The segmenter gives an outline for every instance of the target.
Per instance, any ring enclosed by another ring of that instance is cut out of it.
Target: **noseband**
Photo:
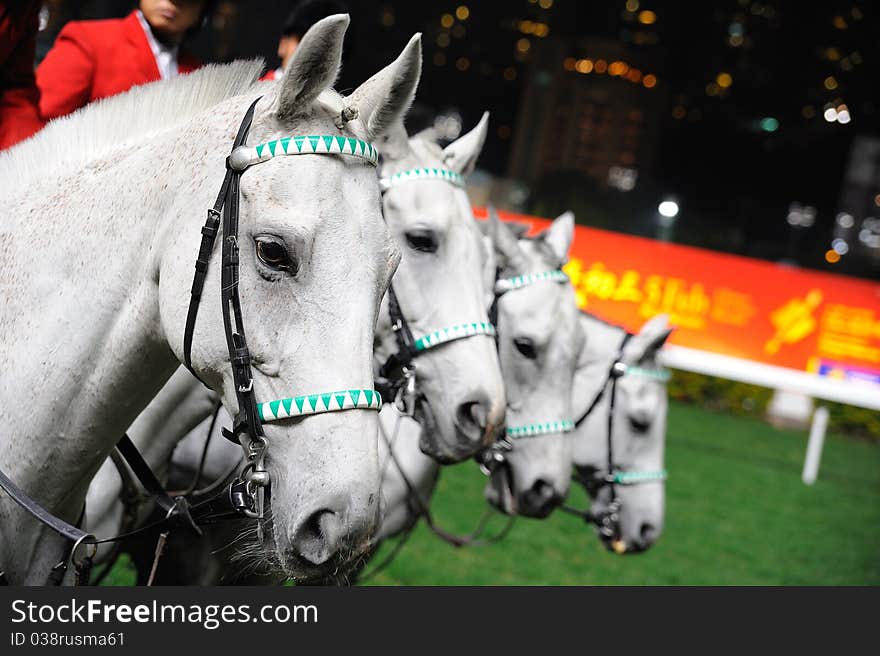
[[[620,345],[617,356],[600,391],[587,410],[575,423],[576,427],[581,425],[597,406],[610,385],[610,397],[607,421],[607,468],[603,470],[592,470],[590,477],[577,479],[593,497],[604,487],[609,487],[611,499],[606,510],[598,513],[572,511],[576,514],[583,516],[585,520],[596,525],[601,535],[610,540],[619,540],[621,534],[619,516],[621,504],[616,491],[616,486],[621,485],[628,486],[667,480],[668,474],[666,470],[624,470],[615,461],[613,451],[613,435],[617,382],[623,376],[638,376],[648,378],[663,385],[670,379],[670,372],[665,369],[651,369],[629,365],[623,362],[623,350],[634,334],[627,332]]]
[[[306,395],[259,403],[255,399],[250,353],[247,345],[239,296],[239,185],[242,174],[251,167],[276,157],[290,155],[344,155],[362,159],[374,167],[378,161],[378,152],[370,143],[350,137],[322,135],[292,136],[248,147],[244,144],[252,123],[258,97],[249,107],[240,125],[230,154],[226,160],[226,173],[215,203],[208,213],[197,258],[184,334],[184,364],[194,376],[204,383],[192,366],[191,351],[198,311],[217,234],[222,226],[221,300],[225,334],[238,406],[231,431],[224,429],[223,435],[244,448],[246,461],[238,476],[217,494],[192,506],[184,495],[171,498],[126,434],[119,440],[117,448],[148,493],[166,514],[164,519],[123,534],[101,540],[51,514],[0,471],[0,485],[21,507],[72,544],[69,554],[50,573],[49,582],[57,585],[62,582],[69,560],[75,564],[77,584],[87,583],[98,544],[116,541],[146,532],[186,526],[200,534],[199,525],[242,515],[263,519],[265,492],[271,482],[265,466],[267,443],[262,427],[263,422],[345,410],[380,410],[382,402],[379,394],[373,389],[355,389]],[[77,552],[82,545],[90,548],[88,555],[78,559]],[[257,522],[258,537],[262,540],[262,522]],[[6,578],[0,570],[0,585]]]
[[[415,358],[426,351],[449,342],[481,335],[495,337],[496,331],[492,322],[478,321],[458,324],[436,330],[419,337],[415,338],[401,307],[392,282],[388,290],[388,308],[397,348],[381,366],[375,384],[385,402],[394,402],[404,414],[413,415],[417,395],[415,388]],[[459,174],[444,168],[424,167],[402,171],[380,179],[380,186],[383,194],[396,185],[417,181],[439,180],[460,188],[465,186],[464,178]]]

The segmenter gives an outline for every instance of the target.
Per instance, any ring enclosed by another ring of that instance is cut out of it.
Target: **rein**
[[[211,496],[191,506],[185,495],[172,496],[165,490],[128,436],[123,434],[116,447],[146,491],[166,514],[163,519],[113,537],[101,539],[53,515],[20,488],[0,470],[0,486],[26,511],[72,544],[67,556],[53,568],[48,580],[55,585],[62,583],[68,561],[74,563],[77,585],[88,583],[98,544],[117,541],[152,531],[161,531],[151,580],[168,530],[184,526],[201,535],[199,526],[220,520],[245,516],[257,519],[257,535],[262,540],[265,493],[270,484],[269,472],[264,467],[268,444],[261,423],[297,416],[355,409],[380,410],[382,401],[376,390],[356,389],[296,397],[260,403],[255,398],[250,354],[247,344],[239,295],[239,185],[242,174],[250,167],[280,156],[317,154],[354,156],[374,166],[378,163],[378,152],[370,143],[354,138],[324,135],[292,136],[249,147],[245,145],[259,97],[249,107],[242,120],[226,163],[226,172],[215,203],[208,211],[197,258],[184,334],[184,366],[205,385],[192,366],[191,351],[200,302],[217,235],[222,225],[221,270],[221,297],[224,328],[238,406],[231,431],[223,429],[225,438],[241,445],[246,454],[246,463],[237,476],[219,491],[210,485]],[[82,545],[90,548],[86,555],[78,559],[77,552]],[[6,576],[0,570],[0,585],[6,583]]]

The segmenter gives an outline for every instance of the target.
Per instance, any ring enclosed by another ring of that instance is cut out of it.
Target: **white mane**
[[[19,192],[36,179],[45,179],[66,171],[79,168],[98,158],[106,151],[124,146],[132,146],[180,124],[205,109],[244,92],[255,83],[264,66],[263,60],[239,60],[227,65],[208,65],[190,74],[137,87],[117,96],[92,103],[69,115],[52,121],[32,138],[13,148],[0,153],[0,197],[7,197]]]

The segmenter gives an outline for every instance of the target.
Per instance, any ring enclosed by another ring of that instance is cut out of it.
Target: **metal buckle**
[[[249,442],[246,448],[246,455],[247,461],[239,476],[239,480],[244,483],[244,491],[251,503],[246,505],[238,506],[240,512],[249,517],[258,520],[257,529],[258,540],[263,541],[263,530],[261,522],[265,515],[265,491],[271,481],[269,473],[265,468],[265,455],[267,448],[267,440],[262,435]]]
[[[416,386],[415,365],[404,365],[402,368],[402,375],[404,382],[399,388],[394,400],[395,408],[403,415],[413,417],[415,413],[416,399]]]
[[[96,542],[84,542],[87,538],[92,540],[96,539],[91,534],[85,534],[76,540],[71,550],[70,559],[75,568],[81,568],[85,563],[85,561],[93,559],[97,553],[98,546]],[[76,555],[79,547],[84,544],[91,546],[91,552],[83,558],[77,561]]]
[[[504,453],[513,450],[513,443],[505,436],[494,443],[481,454],[479,461],[479,466],[482,473],[487,476],[491,476],[498,468],[506,463],[507,459]]]

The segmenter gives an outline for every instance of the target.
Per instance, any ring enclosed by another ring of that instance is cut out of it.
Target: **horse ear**
[[[486,138],[488,127],[489,112],[485,111],[478,123],[473,129],[450,144],[443,151],[443,161],[445,166],[451,170],[465,176],[472,172],[483,147]]]
[[[494,208],[490,206],[488,209],[488,235],[492,240],[495,251],[500,257],[499,265],[504,266],[508,266],[518,270],[524,256],[520,247],[516,236],[504,222],[503,223]]]
[[[421,33],[415,33],[396,60],[359,86],[350,96],[351,104],[357,107],[359,119],[366,130],[368,139],[373,139],[385,132],[398,120],[404,116],[413,100],[420,77],[422,60]]]
[[[664,313],[653,317],[643,325],[640,331],[630,341],[625,349],[625,354],[627,362],[637,362],[655,353],[663,346],[673,330],[669,325],[669,317]]]
[[[404,125],[402,118],[398,118],[380,135],[374,139],[379,149],[382,159],[400,159],[406,156],[410,151],[409,138]]]
[[[283,119],[308,106],[325,90],[333,84],[340,70],[344,35],[350,22],[348,14],[338,14],[324,18],[313,25],[306,33],[295,51],[282,79],[274,107],[276,115]]]
[[[567,211],[555,219],[549,228],[539,235],[539,238],[543,240],[550,248],[561,264],[568,260],[568,254],[574,235],[574,213]]]

